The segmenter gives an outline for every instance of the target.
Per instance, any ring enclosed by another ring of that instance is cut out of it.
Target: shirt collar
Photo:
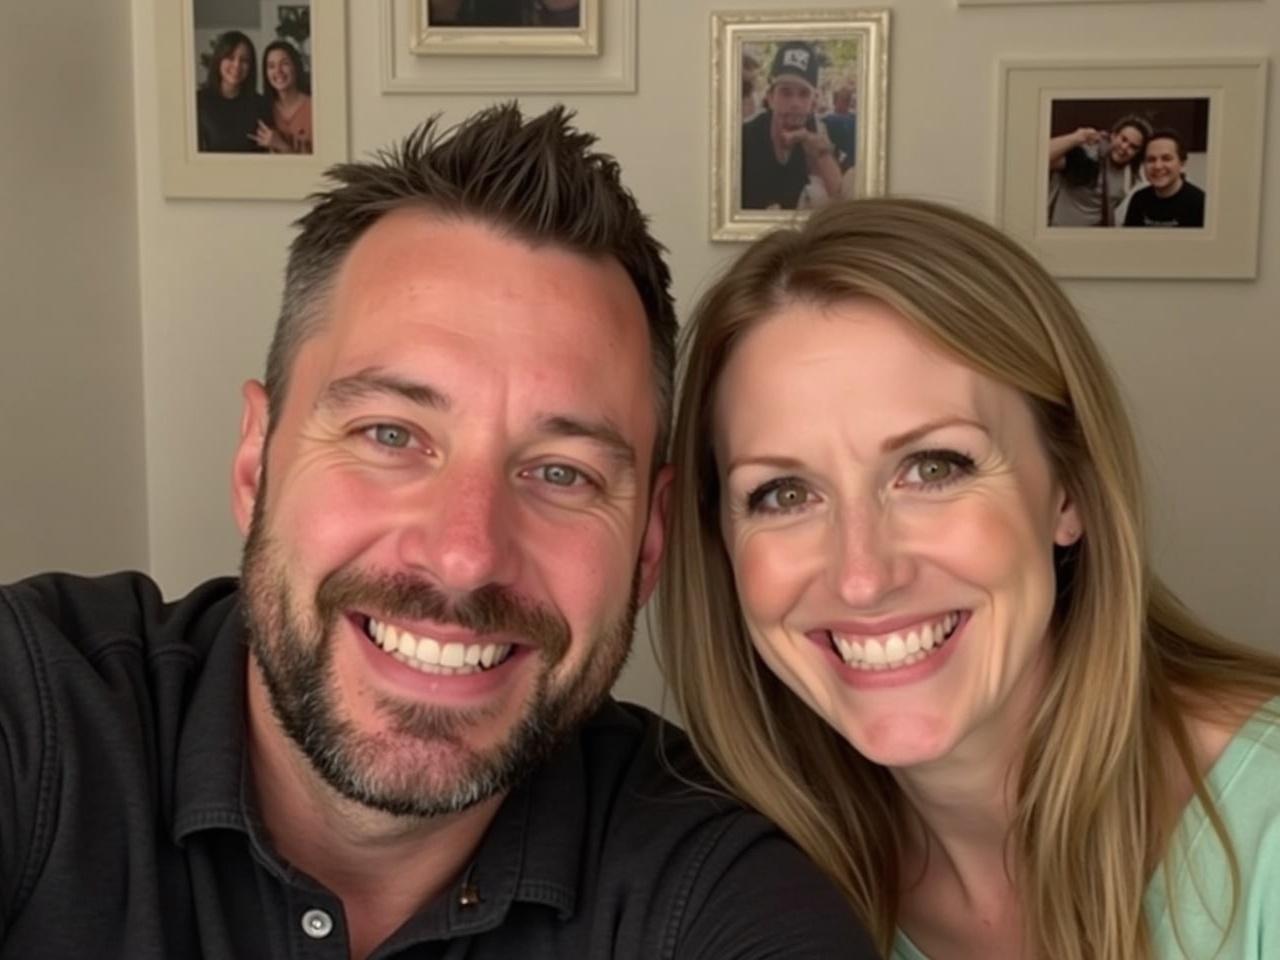
[[[173,831],[174,841],[181,844],[195,831],[213,828],[247,829],[242,803],[245,750],[245,684],[247,652],[239,602],[235,604],[218,630],[195,685],[182,728],[177,757]]]
[[[507,798],[497,812],[468,867],[438,909],[425,909],[400,931],[414,939],[463,935],[498,926],[514,900],[548,906],[566,920],[575,910],[586,815],[587,776],[580,737],[574,735]],[[249,824],[245,727],[247,652],[241,609],[238,603],[219,629],[192,694],[179,744],[172,837],[180,845],[196,832],[208,829],[233,829],[252,834]]]

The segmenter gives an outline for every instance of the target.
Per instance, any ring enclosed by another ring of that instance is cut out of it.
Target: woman
[[[1151,134],[1151,126],[1144,118],[1128,114],[1116,121],[1107,133],[1091,127],[1083,127],[1051,139],[1049,143],[1048,157],[1050,176],[1049,226],[1118,226],[1124,224],[1123,202],[1140,183],[1139,178],[1145,146]]]
[[[1021,957],[1104,960],[1175,956],[1208,957],[1280,957],[1274,914],[1280,888],[1280,661],[1227,642],[1198,624],[1150,572],[1135,445],[1109,373],[1077,314],[1042,268],[998,231],[943,207],[908,200],[867,199],[824,207],[799,230],[777,231],[755,244],[701,300],[682,345],[684,377],[672,451],[676,466],[660,612],[660,650],[679,708],[703,757],[729,788],[783,826],[840,884],[894,958]]]
[[[255,143],[273,153],[312,153],[312,101],[309,83],[301,58],[295,48],[288,41],[278,40],[266,46],[263,56],[263,72],[267,103],[270,107],[271,117],[270,123],[259,121],[253,139]]]
[[[198,150],[205,152],[256,152],[262,149],[255,139],[259,124],[266,116],[261,99],[256,92],[256,67],[254,46],[246,34],[232,29],[219,36],[210,57],[206,82],[197,95]]]

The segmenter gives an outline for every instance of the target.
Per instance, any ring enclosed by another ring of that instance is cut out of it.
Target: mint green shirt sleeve
[[[1240,872],[1240,888],[1233,889],[1228,859],[1198,799],[1191,803],[1180,819],[1167,859],[1151,880],[1144,898],[1154,960],[1280,960],[1280,697],[1265,705],[1233,738],[1206,776],[1206,785],[1227,828]],[[900,930],[892,950],[892,960],[929,960]]]
[[[1229,833],[1240,872],[1240,887],[1233,890],[1228,858],[1199,801],[1194,801],[1183,814],[1165,863],[1152,879],[1144,900],[1156,959],[1170,960],[1275,960],[1280,957],[1280,700],[1273,699],[1238,732],[1211,769],[1205,782]]]

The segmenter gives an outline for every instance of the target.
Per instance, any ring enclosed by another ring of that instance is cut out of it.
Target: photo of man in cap
[[[778,44],[773,57],[763,112],[742,124],[741,159],[741,206],[743,210],[796,209],[806,206],[816,206],[842,195],[841,171],[825,127],[815,119],[822,56],[813,43],[789,39]]]

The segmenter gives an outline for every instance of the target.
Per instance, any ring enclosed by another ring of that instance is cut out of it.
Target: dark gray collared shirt
[[[137,574],[91,580],[49,575],[0,590],[0,958],[165,958],[346,960],[349,951],[341,901],[274,854],[257,819],[247,781],[243,731],[245,656],[235,581],[212,581],[176,603],[164,604],[154,584]],[[372,955],[377,958],[660,960],[664,958],[872,958],[866,938],[831,884],[763,819],[681,779],[704,782],[683,736],[642,708],[609,702],[561,751],[507,798],[455,887],[413,916]]]

